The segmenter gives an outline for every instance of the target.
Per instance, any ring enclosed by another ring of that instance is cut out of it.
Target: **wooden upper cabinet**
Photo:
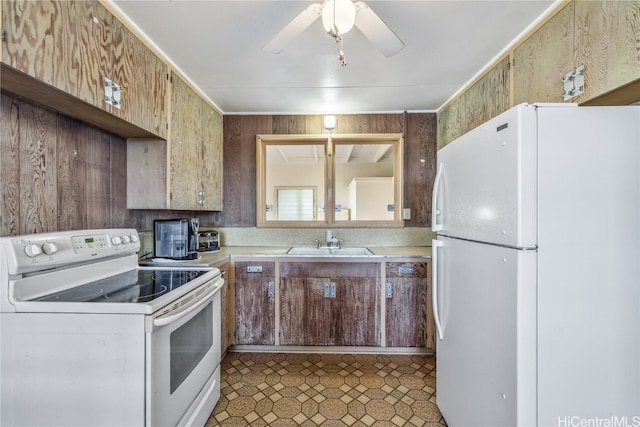
[[[109,78],[123,87],[122,98],[122,105],[119,109],[109,106],[111,112],[125,120],[151,132],[162,138],[167,138],[167,123],[166,100],[168,81],[168,66],[120,22],[114,18],[111,32],[116,48],[112,50],[111,54],[113,66]]]
[[[628,1],[588,1],[580,0],[575,2],[575,66],[585,65],[585,90],[583,94],[573,99],[572,102],[581,102],[594,98],[626,84],[640,79],[640,1],[636,0]]]
[[[171,74],[171,124],[170,132],[171,182],[170,201],[171,209],[186,210],[200,210],[213,211],[222,210],[222,158],[223,154],[222,139],[222,117],[183,80],[176,73]]]
[[[171,113],[169,137],[168,141],[153,139],[129,139],[127,149],[127,209],[159,209],[201,211],[221,211],[223,206],[223,125],[222,116],[201,97],[182,79],[172,71],[170,87]]]
[[[531,103],[542,102],[563,102],[563,87],[562,77],[574,68],[574,2],[571,2],[514,50],[513,89],[513,101],[515,105],[525,102]]]
[[[2,1],[2,26],[6,39],[2,44],[3,88],[74,117],[126,137],[167,137],[167,122],[165,100],[168,67],[103,6],[98,1],[24,0]],[[122,105],[119,109],[105,103],[105,78],[111,79],[122,87]],[[33,80],[25,80],[26,75]]]
[[[77,75],[80,64],[80,57],[77,20],[78,14],[76,2],[41,0],[43,1],[2,1],[2,28],[5,32],[5,40],[2,44],[2,61],[19,71],[66,92],[76,95],[78,90],[77,83]]]

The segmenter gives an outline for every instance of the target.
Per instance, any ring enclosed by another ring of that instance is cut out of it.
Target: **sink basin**
[[[302,255],[325,256],[346,256],[369,255],[373,254],[367,247],[346,247],[336,248],[338,247],[330,248],[324,247],[318,248],[315,246],[296,246],[290,248],[287,252],[288,255]]]

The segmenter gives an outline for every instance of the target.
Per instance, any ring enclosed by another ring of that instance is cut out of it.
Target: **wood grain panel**
[[[267,297],[268,283],[274,281],[275,263],[265,262],[236,262],[234,266],[235,288],[235,343],[249,345],[273,345],[275,341],[275,301]],[[248,273],[246,269],[248,265],[262,265],[263,273]]]
[[[430,320],[430,307],[428,303],[430,270],[428,261],[419,263],[386,263],[386,282],[391,284],[393,294],[392,298],[386,299],[385,327],[386,345],[394,347],[428,347],[427,340],[427,326]],[[413,266],[414,272],[409,274],[400,272],[400,267],[406,267]]]
[[[402,133],[405,125],[404,120],[404,114],[375,114],[370,116],[370,133]]]
[[[405,222],[405,226],[431,226],[431,195],[435,176],[437,143],[436,138],[436,113],[422,113],[420,114],[407,114],[405,144],[404,185],[404,202],[403,206],[411,208],[411,220]]]
[[[256,144],[255,139],[257,134],[281,134],[293,129],[298,131],[304,128],[310,134],[327,133],[318,129],[322,122],[322,116],[315,115],[307,116],[224,116],[224,210],[220,226],[233,226],[254,227],[256,223]],[[395,133],[404,132],[404,114],[377,114],[375,115],[360,115],[338,116],[338,125],[350,132],[359,129],[367,129],[366,132]],[[414,147],[410,153],[423,152],[427,155],[431,152],[435,153],[435,123],[427,120],[422,125],[434,127],[430,133],[426,128],[423,132],[410,134],[405,141],[405,147]],[[409,193],[412,206],[406,206],[415,209],[429,203],[430,197],[425,197],[421,188]],[[419,216],[404,224],[408,226],[426,226],[426,217]],[[422,135],[425,139],[417,141],[412,140],[417,135]],[[425,186],[430,187],[429,178],[425,176]],[[435,156],[433,159],[427,158],[425,162],[435,162]],[[414,176],[430,172],[426,170]],[[404,186],[413,185],[415,180]],[[336,133],[343,132],[341,127]],[[412,117],[413,113],[406,116]]]
[[[242,176],[242,154],[241,120],[242,116],[223,116],[224,140],[223,146],[224,166],[224,196],[223,223],[227,226],[236,226],[240,225],[241,212]]]
[[[151,225],[148,227],[141,227],[139,222],[134,220],[137,215],[136,211],[129,211],[127,208],[127,151],[128,143],[121,138],[115,135],[110,135],[111,140],[110,144],[111,176],[110,182],[111,190],[111,201],[110,205],[111,227],[133,227],[140,231],[151,230]]]
[[[165,95],[167,88],[167,78],[168,68],[158,57],[117,20],[114,19],[112,33],[115,39],[117,34],[122,40],[120,49],[112,51],[113,62],[117,69],[113,70],[111,78],[123,87],[122,99],[123,104],[121,109],[109,108],[112,112],[125,120],[153,133],[162,138],[167,138],[167,123]]]
[[[516,105],[525,102],[531,103],[540,102],[563,102],[563,87],[562,76],[574,68],[574,6],[575,2],[571,2],[514,50],[513,56],[515,61],[513,74],[514,78],[514,91],[513,98]]]
[[[107,109],[104,99],[104,77],[111,77],[111,56],[113,16],[101,5],[95,1],[78,1],[76,5],[77,20],[76,25],[79,38],[79,59],[77,77],[78,91],[76,97],[102,109]]]
[[[346,278],[359,277],[380,277],[380,264],[371,262],[361,263],[329,262],[280,262],[280,277],[342,277]]]
[[[20,164],[20,172],[19,205],[21,221],[19,225],[19,234],[39,233],[57,230],[56,161],[56,114],[30,104],[24,103],[19,110],[21,119],[19,136]]]
[[[1,94],[0,99],[0,193],[1,198],[0,209],[0,235],[4,236],[15,235],[19,233],[20,215],[19,205],[20,191],[19,187],[20,171],[20,102],[15,98]]]
[[[307,279],[303,277],[284,277],[280,279],[279,293],[280,303],[280,324],[279,337],[281,345],[309,345],[308,342],[322,339],[317,331],[320,327],[320,322],[318,322],[316,313],[322,310],[323,305],[314,305],[312,310],[308,313],[307,308],[306,299],[308,298]],[[315,279],[322,282],[323,279]]]
[[[337,124],[336,128],[335,133],[351,134],[352,133],[371,133],[371,115],[365,114],[354,114],[352,115],[341,115],[337,116]]]
[[[19,99],[3,92],[0,126],[2,133],[0,158],[1,162],[2,202],[0,224],[2,236],[38,232],[99,227],[132,226],[125,202],[126,176],[123,171],[126,160],[126,140],[79,121]]]
[[[84,139],[85,132],[84,125],[70,118],[61,115],[58,119],[57,140],[57,196],[59,207],[58,229],[63,230],[70,230],[77,229],[79,224],[87,224],[87,214],[86,203],[88,186],[87,181],[87,165],[88,145]]]
[[[203,208],[206,210],[223,210],[223,125],[222,116],[205,102],[201,101],[203,123],[202,150],[202,156],[203,166],[201,170],[202,176],[202,182],[201,187],[205,194],[205,204]]]
[[[62,78],[69,75],[66,71],[58,71],[58,67],[66,67],[72,63],[72,57],[65,58],[64,54],[71,54],[74,50],[67,50],[67,44],[60,39],[70,36],[73,32],[69,27],[68,22],[63,22],[62,11],[67,5],[57,1],[44,0],[42,1],[19,1],[3,2],[3,12],[8,17],[3,28],[6,32],[6,41],[2,43],[3,49],[3,61],[17,69],[26,73],[53,86],[57,86],[56,78]]]
[[[172,73],[172,86],[171,95],[172,99],[171,124],[171,137],[169,148],[171,155],[170,186],[171,191],[170,198],[170,205],[172,209],[187,210],[196,210],[197,193],[200,189],[196,187],[193,177],[198,175],[198,167],[202,161],[199,147],[201,142],[198,138],[196,129],[200,127],[201,120],[198,100],[199,98],[186,82],[181,79],[177,74]],[[186,169],[186,165],[193,165],[194,169]]]
[[[505,57],[493,67],[472,86],[466,93],[466,114],[467,122],[465,128],[465,132],[473,129],[505,111],[509,108],[509,57]]]
[[[466,111],[466,95],[463,93],[462,95],[450,103],[442,112],[438,113],[439,118],[438,129],[438,149],[442,148],[463,134],[468,130]]]
[[[379,299],[380,287],[380,267],[378,263],[292,262],[282,262],[280,266],[280,343],[284,345],[325,345],[348,346],[376,346],[380,344],[380,303]],[[324,285],[329,282],[336,282],[336,298],[324,298]]]
[[[640,0],[589,1],[581,0],[575,0],[575,66],[585,65],[585,93],[571,100],[575,102],[583,102],[631,82],[640,79]]]
[[[85,223],[87,228],[107,228],[111,226],[111,219],[110,215],[111,211],[107,207],[111,205],[110,181],[111,179],[110,169],[111,165],[110,156],[110,135],[94,128],[86,128],[83,136],[87,145],[86,156],[86,221]],[[119,166],[124,168],[124,165]]]

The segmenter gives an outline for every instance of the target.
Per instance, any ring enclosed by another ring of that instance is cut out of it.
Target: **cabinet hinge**
[[[3,42],[6,41],[6,31],[7,30],[3,29],[1,31],[1,39]]]

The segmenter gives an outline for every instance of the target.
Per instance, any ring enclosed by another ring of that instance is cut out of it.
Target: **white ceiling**
[[[125,15],[225,114],[303,114],[435,111],[552,6],[553,0],[469,0],[425,1],[367,0],[368,4],[405,43],[404,50],[387,59],[355,28],[344,36],[344,49],[348,65],[343,68],[338,64],[336,43],[324,30],[320,20],[316,21],[278,55],[261,50],[283,27],[313,1],[264,0],[260,1],[182,0],[108,0]]]

